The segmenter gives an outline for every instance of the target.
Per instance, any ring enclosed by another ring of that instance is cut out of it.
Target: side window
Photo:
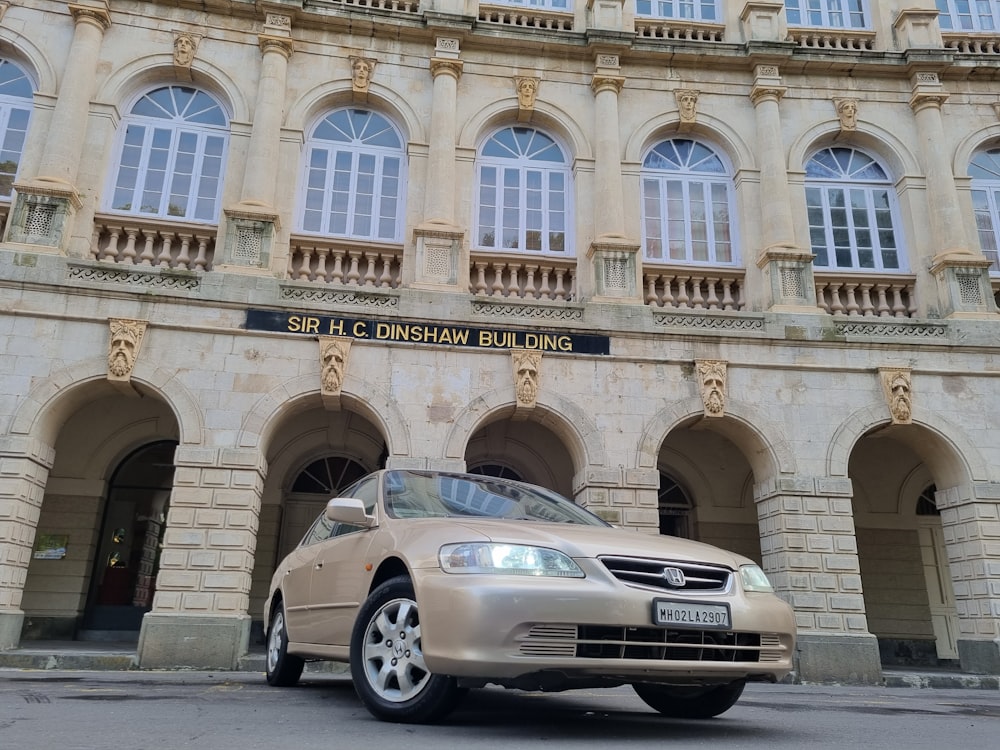
[[[324,540],[330,537],[336,525],[336,522],[328,520],[323,512],[316,520],[303,539],[300,546],[308,546]]]
[[[378,483],[377,478],[373,477],[364,479],[346,492],[343,496],[350,497],[361,500],[364,504],[366,513],[370,515],[374,513],[378,495]],[[361,527],[343,523],[339,523],[329,536],[339,536],[361,530]]]

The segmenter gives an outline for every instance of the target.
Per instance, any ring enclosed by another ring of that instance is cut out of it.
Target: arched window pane
[[[404,149],[401,134],[389,120],[377,112],[354,108],[344,108],[327,114],[315,127],[306,145],[305,169],[299,226],[302,231],[365,240],[396,242],[402,237]]]
[[[481,148],[477,167],[478,181],[476,215],[477,223],[476,243],[478,247],[545,253],[566,254],[572,246],[568,239],[571,184],[569,166],[561,147],[547,134],[530,127],[510,127],[493,134]]]
[[[972,197],[977,230],[981,251],[992,262],[990,273],[994,275],[1000,274],[1000,149],[995,148],[977,153],[970,162],[969,175],[972,179]]]
[[[187,86],[166,86],[144,94],[123,121],[124,131],[110,209],[130,213],[203,222],[217,222],[228,133],[228,119],[218,102],[205,92]]]
[[[0,58],[0,197],[7,198],[11,197],[23,150],[32,107],[33,86],[23,71],[16,64]]]
[[[689,139],[675,138],[660,143],[652,148],[643,161],[642,187],[643,241],[645,260],[653,262],[731,264],[735,262],[732,238],[732,180],[722,159],[707,145]]]
[[[891,183],[884,169],[867,154],[851,148],[826,148],[815,154],[806,165],[806,201],[810,230],[811,250],[815,256],[814,265],[819,268],[832,268],[887,271],[902,270],[903,266],[897,242],[896,211]]]

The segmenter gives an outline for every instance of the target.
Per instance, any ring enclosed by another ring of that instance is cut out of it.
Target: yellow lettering
[[[315,317],[308,317],[303,319],[302,326],[302,332],[307,333],[318,333],[319,331],[320,319]]]
[[[294,315],[288,317],[288,331],[295,333],[301,331],[301,317]]]
[[[376,324],[376,330],[375,339],[387,339],[391,337],[391,329],[389,324],[380,322]]]
[[[353,333],[354,337],[359,338],[367,338],[367,330],[365,321],[355,321],[353,328]]]
[[[572,339],[568,336],[560,336],[558,339],[558,347],[560,351],[568,352],[572,351]]]
[[[434,343],[438,343],[438,338],[439,328],[432,326],[427,326],[423,328],[423,336],[425,342]]]
[[[479,347],[488,347],[492,346],[492,341],[493,339],[491,331],[481,330],[479,332]]]
[[[452,329],[450,334],[452,339],[457,343],[465,346],[468,342],[469,334],[469,330]]]
[[[344,336],[344,325],[342,320],[331,319],[330,321],[328,335],[333,335]]]
[[[532,333],[526,333],[524,337],[524,348],[529,349],[536,349],[540,348],[539,343],[539,335]]]

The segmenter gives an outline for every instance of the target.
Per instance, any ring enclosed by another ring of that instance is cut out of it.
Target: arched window
[[[1000,2],[979,0],[972,2],[968,0],[937,0],[936,4],[939,12],[938,20],[942,31],[983,31],[990,32],[1000,28]]]
[[[660,534],[692,539],[691,517],[692,503],[683,488],[668,474],[661,472],[660,476],[658,496],[658,504],[660,521],[659,526]]]
[[[978,237],[983,254],[992,261],[991,274],[1000,274],[1000,147],[981,152],[974,156],[970,164],[969,175],[972,179],[972,194]]]
[[[868,28],[867,13],[867,0],[786,0],[787,24],[794,26],[862,29]]]
[[[301,231],[364,240],[394,242],[402,239],[404,146],[401,135],[388,119],[376,112],[353,108],[343,108],[326,115],[315,127],[305,145],[302,210],[299,218]]]
[[[707,146],[689,139],[676,138],[657,144],[643,160],[642,177],[643,245],[646,260],[657,262],[733,264],[734,258],[731,224],[733,198],[732,181],[728,170],[716,153]]]
[[[8,60],[0,59],[0,198],[11,198],[12,186],[17,175],[32,107],[33,86],[22,69]]]
[[[888,175],[869,155],[852,148],[837,147],[820,150],[806,164],[806,194],[812,253],[816,256],[813,264],[818,268],[889,270],[902,270],[903,265],[897,242],[895,195]]]
[[[477,166],[478,183],[476,233],[475,244],[480,248],[572,255],[572,246],[569,234],[571,173],[563,150],[551,137],[534,128],[517,126],[501,130],[489,138],[480,150]]]
[[[203,222],[216,222],[221,199],[222,181],[228,133],[228,118],[214,98],[202,91],[188,86],[170,85],[148,92],[140,98],[125,118],[120,154],[111,195],[110,210],[146,216]]]

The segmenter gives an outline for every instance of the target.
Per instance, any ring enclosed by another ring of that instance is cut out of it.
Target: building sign
[[[335,336],[366,340],[431,344],[493,349],[523,349],[580,354],[608,355],[610,351],[610,337],[538,330],[532,331],[486,328],[397,320],[382,320],[251,309],[247,311],[246,329],[301,334],[312,336]]]

